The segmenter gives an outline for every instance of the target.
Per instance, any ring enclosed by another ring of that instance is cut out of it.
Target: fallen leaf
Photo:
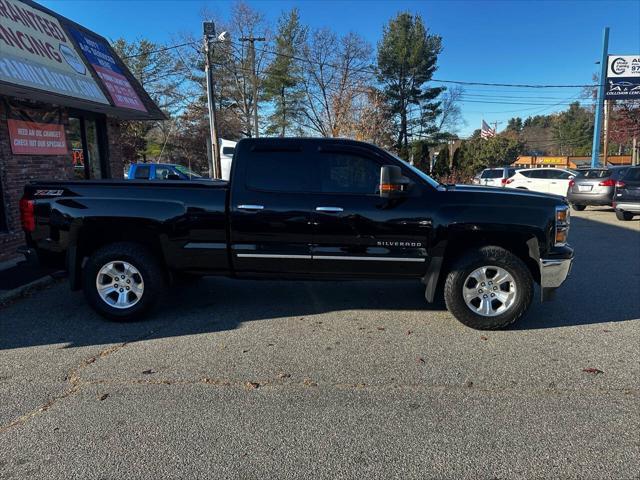
[[[611,331],[612,330],[604,329],[603,328],[603,332],[606,333],[610,333]]]
[[[250,350],[242,350],[242,353],[246,353]]]
[[[474,387],[473,386],[473,382],[469,380],[470,381],[465,382],[465,386],[468,388]]]
[[[595,374],[595,375],[604,373],[603,371],[593,367],[588,367],[590,368],[584,368],[582,371],[586,373]]]
[[[154,370],[150,369],[143,371],[142,374],[148,375],[156,373]]]
[[[317,383],[308,378],[303,379],[303,383],[305,386],[312,387],[317,387],[318,385]]]
[[[484,341],[487,341],[488,339],[488,337],[484,336],[480,336],[480,339]]]
[[[417,357],[416,362],[420,364],[424,364],[427,362],[421,357]]]
[[[250,390],[252,389],[256,389],[260,387],[260,384],[257,382],[251,382],[249,381],[245,383],[245,388]]]
[[[277,376],[282,379],[283,378],[290,378],[291,376],[291,374],[285,373],[279,373]]]
[[[385,327],[377,327],[377,330],[381,331],[385,331]]]
[[[411,335],[413,333],[412,330],[407,330],[406,335]]]
[[[101,401],[103,401],[109,397],[109,394],[107,393],[105,393],[100,396],[97,398]]]

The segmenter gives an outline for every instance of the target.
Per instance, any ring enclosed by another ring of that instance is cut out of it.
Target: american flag
[[[496,135],[496,131],[489,126],[483,119],[482,121],[481,134],[481,138],[485,138],[484,139],[488,138],[493,137]]]

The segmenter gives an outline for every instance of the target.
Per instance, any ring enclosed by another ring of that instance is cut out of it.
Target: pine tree
[[[421,16],[408,13],[401,13],[384,28],[383,38],[378,45],[378,78],[385,86],[384,90],[391,110],[397,122],[396,147],[404,157],[408,154],[409,132],[416,127],[421,137],[433,133],[435,120],[438,115],[440,102],[434,101],[444,89],[439,87],[430,88],[426,85],[435,71],[437,58],[442,49],[441,36],[430,34],[425,26]]]
[[[277,54],[267,69],[264,85],[264,98],[273,104],[273,112],[269,117],[266,131],[268,135],[278,135],[283,137],[295,127],[300,113],[300,107],[301,93],[299,92],[301,68],[296,57],[306,37],[306,27],[301,26],[298,10],[294,8],[289,12],[283,14],[278,23],[278,29],[275,49]]]

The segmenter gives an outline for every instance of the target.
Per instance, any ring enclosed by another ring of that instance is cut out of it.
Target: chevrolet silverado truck
[[[87,302],[102,316],[116,320],[132,320],[148,312],[160,299],[164,287],[185,277],[212,275],[240,278],[317,279],[414,279],[423,281],[427,303],[444,294],[447,309],[461,322],[476,329],[501,329],[520,319],[530,306],[537,282],[544,301],[568,276],[574,252],[567,242],[570,220],[567,201],[558,196],[515,190],[442,184],[388,152],[370,144],[343,139],[243,139],[237,145],[229,181],[109,181],[39,181],[26,186],[21,203],[21,217],[27,245],[23,252],[65,266],[72,290],[83,288]]]

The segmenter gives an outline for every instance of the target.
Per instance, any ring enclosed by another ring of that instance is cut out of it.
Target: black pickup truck
[[[185,276],[219,275],[246,278],[330,279],[411,278],[423,280],[428,303],[443,292],[448,310],[465,325],[480,329],[503,328],[525,315],[538,282],[543,299],[563,283],[570,269],[574,252],[567,243],[569,216],[568,203],[559,196],[487,187],[443,185],[393,155],[370,144],[346,139],[244,139],[237,144],[230,181],[99,181],[37,182],[27,185],[20,206],[28,253],[66,266],[72,289],[83,288],[89,304],[105,317],[122,321],[139,317],[158,301],[164,286]]]

